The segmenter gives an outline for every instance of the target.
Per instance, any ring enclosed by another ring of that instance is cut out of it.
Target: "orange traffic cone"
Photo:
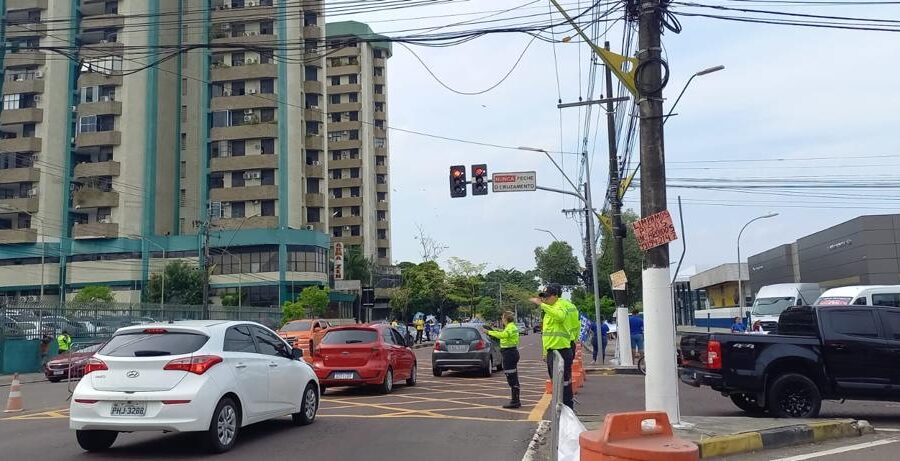
[[[552,380],[548,379],[546,380],[545,389],[545,393],[550,394],[552,394]]]
[[[21,385],[18,377],[18,373],[16,373],[13,378],[10,388],[7,404],[5,412],[18,412],[23,411],[23,404],[21,392]]]

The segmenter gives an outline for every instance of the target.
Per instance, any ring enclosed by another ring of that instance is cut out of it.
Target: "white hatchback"
[[[319,383],[312,368],[301,359],[302,351],[292,348],[274,332],[257,323],[207,320],[132,326],[119,329],[85,366],[84,376],[74,391],[70,408],[70,428],[76,430],[77,441],[83,449],[90,451],[105,450],[113,444],[119,432],[150,431],[201,432],[202,439],[211,452],[225,452],[233,446],[242,426],[290,414],[296,425],[307,425],[315,420],[319,402]]]

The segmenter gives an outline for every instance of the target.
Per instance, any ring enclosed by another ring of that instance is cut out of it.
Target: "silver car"
[[[442,329],[432,352],[432,366],[434,376],[440,377],[444,370],[479,369],[484,377],[489,377],[494,370],[502,371],[502,361],[499,344],[484,333],[480,324],[460,324],[458,325],[447,325]]]

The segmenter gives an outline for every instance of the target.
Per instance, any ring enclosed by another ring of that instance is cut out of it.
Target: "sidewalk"
[[[46,376],[42,373],[20,373],[19,377],[21,384],[40,382],[46,381]],[[14,374],[5,374],[0,376],[0,387],[5,387],[10,385],[13,379]]]

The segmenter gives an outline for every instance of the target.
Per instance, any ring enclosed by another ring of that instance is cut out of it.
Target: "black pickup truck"
[[[823,399],[881,400],[900,401],[900,308],[875,306],[798,306],[789,308],[780,315],[777,334],[689,334],[682,336],[680,343],[681,366],[678,371],[682,381],[693,386],[708,386],[728,397],[740,408],[749,413],[767,413],[775,417],[816,417]]]

